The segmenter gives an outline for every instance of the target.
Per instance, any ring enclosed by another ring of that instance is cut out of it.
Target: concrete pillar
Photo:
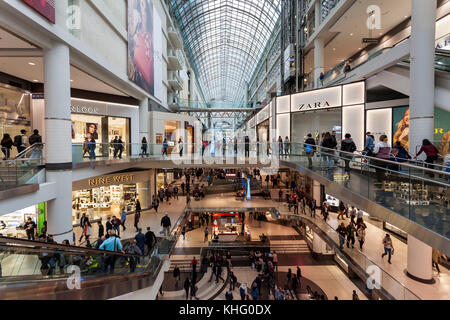
[[[433,277],[432,260],[432,248],[426,244],[410,235],[408,235],[408,240],[407,265],[407,275],[412,278],[418,281],[428,283],[434,283]]]
[[[435,81],[434,67],[435,59],[435,36],[436,14],[437,0],[412,0],[411,37],[411,58],[410,81],[411,83],[410,106],[409,150],[412,154],[416,154],[416,147],[421,145],[423,139],[433,140],[434,131]]]
[[[320,74],[325,71],[324,70],[324,43],[323,39],[317,37],[314,41],[314,88],[322,87],[321,86],[319,82],[320,76]]]
[[[146,98],[140,101],[139,110],[139,135],[140,139],[139,142],[141,141],[144,136],[149,142],[150,122],[149,107],[149,103],[148,98]]]
[[[315,30],[319,30],[318,29],[320,25],[321,19],[320,21],[321,11],[321,5],[320,0],[316,0],[315,5]]]
[[[145,181],[147,182],[143,182],[137,183],[137,193],[141,206],[142,209],[150,208],[152,202],[150,186],[150,181]],[[149,174],[149,178],[150,180],[150,176]]]
[[[65,44],[55,43],[52,48],[44,50],[44,78],[45,84],[44,91],[45,95],[46,159],[46,167],[47,181],[56,183],[57,196],[55,200],[48,201],[47,217],[48,225],[48,233],[54,236],[55,241],[60,242],[65,239],[72,241],[72,233],[73,229],[72,222],[72,155],[70,96],[70,56],[69,49]]]

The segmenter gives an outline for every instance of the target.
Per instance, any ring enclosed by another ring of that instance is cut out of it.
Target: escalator
[[[109,299],[141,289],[152,286],[163,265],[163,256],[168,253],[173,243],[165,238],[158,244],[150,256],[141,256],[119,252],[112,252],[93,249],[17,239],[0,237],[0,300],[64,300]],[[114,266],[113,271],[105,272],[106,261],[112,261]],[[137,267],[132,273],[129,265],[131,261],[137,261]]]
[[[192,213],[185,211],[174,224],[169,236],[164,238],[159,238],[149,254],[141,255],[107,251],[89,248],[12,238],[0,237],[0,300],[95,300],[120,299],[126,296],[130,298],[153,300],[162,284],[164,271],[169,270],[170,262],[168,258],[173,251],[183,228]],[[125,252],[130,241],[126,240],[121,240]],[[143,295],[132,295],[142,289],[149,290]],[[132,261],[136,262],[135,269],[131,270]],[[109,260],[114,268],[106,267]]]
[[[450,174],[443,165],[435,164],[434,169],[423,168],[420,163],[413,164],[388,161],[356,154],[350,154],[316,146],[317,151],[311,158],[306,154],[304,145],[293,143],[291,147],[292,155],[287,159],[279,161],[281,165],[298,171],[321,183],[329,193],[344,201],[354,205],[371,214],[400,228],[409,234],[449,255],[448,239],[450,239]],[[325,165],[327,157],[342,163],[349,161],[351,169],[348,173],[341,166],[329,170]]]

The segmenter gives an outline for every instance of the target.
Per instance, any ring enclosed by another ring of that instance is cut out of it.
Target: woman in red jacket
[[[437,148],[427,139],[424,139],[421,148],[415,157],[415,159],[423,152],[425,153],[427,157],[425,161],[428,165],[426,166],[431,169],[434,169],[433,163],[438,159],[439,152]],[[431,174],[429,175],[433,176],[435,175]]]

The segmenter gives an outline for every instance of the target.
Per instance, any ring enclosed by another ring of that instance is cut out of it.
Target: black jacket
[[[145,241],[148,246],[153,246],[153,245],[157,240],[155,235],[152,231],[148,231],[147,233],[146,231],[145,237]]]
[[[168,216],[164,216],[161,220],[161,226],[165,227],[169,227],[171,226],[171,222],[169,217]]]
[[[334,149],[335,145],[336,146],[333,140],[334,139],[324,139],[322,142],[321,146],[325,148]]]
[[[341,144],[341,151],[344,151],[352,153],[357,149],[355,144],[353,140],[351,139],[344,139]]]
[[[36,143],[42,143],[42,137],[38,134],[34,134],[29,137],[29,142],[30,146],[31,146]]]
[[[316,145],[315,140],[311,137],[307,139],[306,139],[305,143],[305,147],[306,149],[306,145],[312,145],[313,147],[312,146],[313,151],[316,151],[316,147],[314,146]]]

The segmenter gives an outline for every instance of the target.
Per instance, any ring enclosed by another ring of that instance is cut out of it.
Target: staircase
[[[272,251],[276,251],[278,255],[279,254],[308,254],[311,252],[310,251],[307,244],[304,240],[271,240],[269,241],[270,245],[270,250]]]
[[[199,300],[210,300],[214,298],[218,293],[222,292],[224,288],[224,284],[220,279],[218,284],[215,281],[215,276],[211,282],[209,282],[209,279],[213,268],[208,268],[208,270],[196,285],[197,287],[197,291],[196,295]],[[178,291],[165,291],[164,296],[159,298],[159,300],[186,300],[185,290],[180,290]],[[228,269],[225,267],[223,267],[222,277],[226,280],[225,285],[228,281]]]

